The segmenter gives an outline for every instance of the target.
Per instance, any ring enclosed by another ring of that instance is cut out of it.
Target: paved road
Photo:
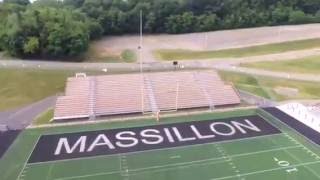
[[[207,33],[196,33],[184,35],[169,35],[145,36],[144,38],[142,54],[143,58],[143,62],[142,66],[145,72],[148,71],[173,70],[172,62],[157,62],[152,54],[152,50],[161,48],[170,49],[177,49],[181,48],[186,49],[208,50],[241,47],[279,42],[291,40],[314,38],[320,37],[320,24],[313,24],[309,25],[291,26],[268,27],[223,31],[219,31]],[[313,55],[320,55],[320,48],[300,51],[290,52],[261,56],[240,58],[228,58],[201,60],[195,60],[179,61],[184,69],[207,68],[214,68],[220,70],[245,73],[253,75],[258,75],[267,76],[275,78],[285,78],[297,80],[304,80],[320,82],[320,75],[289,73],[277,72],[255,69],[241,67],[237,67],[238,64],[245,62],[270,61],[301,58]],[[140,68],[140,63],[76,63],[37,61],[7,60],[3,59],[0,62],[0,68],[29,69],[59,70],[86,71],[95,71],[120,72],[139,72]],[[53,105],[55,101],[55,97],[51,97],[42,101],[14,111],[0,112],[0,123],[7,123],[13,128],[22,128],[28,125],[37,115]],[[105,48],[122,48],[136,49],[138,42],[138,36],[124,36],[122,37],[109,37],[105,40],[100,41]]]
[[[61,70],[90,71],[103,71],[104,69],[108,69],[108,72],[116,72],[120,71],[131,72],[138,72],[140,68],[140,64],[138,63],[130,64],[132,63],[73,63],[59,62],[37,61],[8,60],[0,60],[0,68],[25,68],[38,69]],[[320,75],[314,74],[303,74],[295,73],[277,72],[265,70],[249,68],[242,67],[238,67],[237,64],[244,62],[249,62],[250,60],[243,58],[231,60],[230,59],[208,60],[202,60],[184,61],[180,61],[180,65],[185,69],[208,68],[214,68],[220,70],[245,73],[252,75],[258,75],[271,77],[278,78],[284,78],[296,80],[304,80],[311,81],[320,82]],[[142,66],[145,72],[151,71],[170,70],[175,69],[171,62],[155,62],[151,63],[143,63]],[[261,59],[258,57],[254,58],[250,57],[254,62],[260,61],[264,61],[267,59],[265,55]],[[293,52],[296,54],[298,52]]]
[[[10,129],[23,129],[29,125],[37,116],[51,107],[53,107],[55,103],[57,97],[55,96],[51,96],[40,101],[24,107],[14,110],[4,112],[0,112],[0,124],[4,124],[8,125]]]

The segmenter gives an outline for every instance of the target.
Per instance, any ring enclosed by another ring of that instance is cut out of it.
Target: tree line
[[[74,57],[80,55],[87,50],[90,40],[99,38],[105,35],[115,35],[139,32],[139,13],[141,9],[143,13],[143,31],[146,33],[180,33],[199,32],[226,29],[292,24],[315,23],[320,22],[320,0],[38,0],[32,3],[27,0],[4,0],[0,5],[0,49],[7,51],[10,55],[25,58],[35,57],[44,58],[53,58]]]

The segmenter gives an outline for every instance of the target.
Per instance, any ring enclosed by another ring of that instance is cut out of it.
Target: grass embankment
[[[301,40],[293,41],[278,43],[263,45],[254,46],[241,48],[235,48],[222,50],[206,51],[196,51],[179,49],[173,50],[166,49],[162,49],[154,51],[154,55],[161,60],[182,60],[199,59],[222,58],[228,58],[245,57],[263,55],[271,54],[280,53],[291,51],[302,50],[320,47],[320,39],[309,39],[305,40]]]
[[[49,96],[54,95],[59,92],[63,92],[65,87],[65,82],[67,77],[75,74],[73,72],[59,71],[51,71],[33,70],[11,69],[0,69],[0,110],[6,110],[29,104],[37,101]]]
[[[246,67],[261,69],[275,71],[287,72],[302,73],[310,73],[319,74],[320,72],[320,56],[310,56],[312,57],[307,57],[299,59],[295,59],[280,61],[274,61],[270,62],[270,61],[261,62],[249,63],[241,64],[241,66]]]
[[[128,63],[135,62],[137,59],[136,53],[132,50],[128,49],[126,49],[120,52],[108,52],[102,49],[92,45],[92,46],[89,47],[88,51],[84,56],[84,60],[87,62],[96,62],[115,63]]]
[[[0,111],[3,111],[23,106],[40,100],[58,93],[63,93],[65,89],[65,84],[68,77],[74,76],[77,71],[48,70],[22,69],[0,69]],[[99,70],[97,71],[86,71],[80,70],[80,72],[84,72],[88,75],[99,75],[112,74],[131,73],[134,71],[123,69],[110,69],[107,73]]]
[[[48,109],[48,110],[39,115],[33,122],[34,125],[39,125],[48,124],[53,117],[54,113],[54,110],[52,109]]]
[[[314,83],[315,82],[299,81],[283,79],[277,79],[259,76],[253,76],[240,73],[226,72],[219,72],[221,76],[225,81],[230,82],[234,84],[236,88],[247,91],[256,95],[264,97],[270,99],[280,101],[284,100],[297,99],[320,99],[320,84]],[[275,89],[280,87],[294,89],[295,89],[299,92],[294,96],[285,96],[287,95],[277,93]]]

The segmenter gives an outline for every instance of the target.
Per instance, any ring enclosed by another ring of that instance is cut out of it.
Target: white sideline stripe
[[[119,173],[120,175],[121,171],[110,171],[112,172],[107,172],[101,173],[91,174],[79,176],[75,176],[63,178],[58,178],[54,180],[65,180],[78,178],[82,178],[95,176],[104,175],[116,174]]]
[[[113,172],[99,173],[91,174],[80,176],[75,176],[63,178],[54,179],[57,180],[65,180],[76,179],[86,177],[92,177],[102,175],[118,174],[117,173],[121,174],[121,171],[111,171]],[[200,164],[198,165],[202,165],[205,166],[203,165],[215,164],[229,162],[227,161],[214,161],[216,162],[212,162]],[[152,171],[153,172],[158,172],[170,170],[175,169],[173,168],[165,168],[167,169],[163,169]],[[192,164],[190,164],[188,165],[182,167],[189,167],[194,165]],[[128,175],[128,176],[131,175],[135,175],[140,173],[138,172],[139,173],[131,174],[133,173],[129,174]],[[129,170],[126,172],[130,172],[133,170]],[[146,171],[142,171],[142,172],[146,172]],[[151,172],[149,171],[147,171],[147,172]]]
[[[303,147],[303,151],[305,147],[308,154],[309,151],[310,153],[311,151],[311,154],[312,158],[314,153],[309,149],[305,146],[303,145],[295,139],[289,135],[290,134],[285,133],[285,136],[289,137],[287,138],[290,139],[298,144],[299,144]],[[314,170],[309,168],[310,167],[306,167],[306,169],[307,169],[313,174],[317,177],[319,178],[320,177]],[[299,161],[299,160],[295,155],[288,152],[286,152],[296,160]],[[318,160],[317,157],[320,157],[318,155],[314,155],[316,156],[316,160]]]
[[[266,170],[256,171],[248,173],[245,173],[237,175],[223,177],[219,178],[214,178],[210,180],[217,180],[228,179],[237,177],[246,176],[257,174],[268,172],[270,172],[283,169],[298,167],[303,166],[315,164],[320,163],[320,161],[313,161],[315,162],[310,162],[297,164],[284,167],[280,167]]]
[[[304,137],[304,139],[305,139],[312,144],[317,145],[315,146],[320,146],[320,145],[316,143],[311,140],[306,136],[301,133],[297,130],[287,124],[283,122],[278,118],[276,117],[272,114],[262,109],[263,111],[273,118],[279,120],[276,122],[279,122],[284,125],[291,130],[295,132],[299,135]],[[275,124],[272,122],[271,120],[271,124]]]
[[[179,155],[175,155],[177,156],[171,156],[170,159],[176,159],[182,157]]]
[[[248,153],[244,153],[233,155],[232,155],[225,157],[217,158],[213,158],[201,160],[184,162],[165,165],[148,167],[129,170],[129,172],[135,172],[148,170],[155,169],[170,167],[179,166],[183,166],[183,165],[187,166],[191,166],[195,163],[197,163],[209,161],[220,160],[228,159],[234,157],[248,156],[249,155],[264,153],[269,152],[283,150],[288,149],[292,149],[302,147],[297,145],[295,146],[290,146],[286,147],[278,148],[267,150],[259,151]],[[94,176],[101,175],[105,175],[117,173],[119,173],[122,171],[114,171],[112,172],[100,173],[92,174],[81,176],[75,176],[71,177],[61,178],[55,179],[58,180],[64,180],[77,178]],[[205,163],[205,165],[209,164],[220,163],[224,163],[229,161],[221,161],[223,162],[219,162]]]
[[[235,157],[247,156],[257,154],[269,152],[283,150],[288,149],[292,149],[302,147],[299,145],[300,146],[296,145],[298,146],[292,146],[280,148],[278,148],[267,150],[259,151],[248,153],[244,153],[233,155],[226,156],[219,158],[212,158],[200,160],[191,161],[178,163],[171,164],[158,166],[155,166],[143,168],[128,170],[131,171],[139,171],[152,169],[156,168],[160,168],[180,165],[184,165],[196,163],[210,161],[216,160],[220,160],[227,159]]]
[[[35,148],[38,143],[39,140],[41,136],[40,135],[37,139],[36,143],[33,145],[33,147],[30,152],[23,166],[23,167],[20,172],[17,178],[17,180],[21,180],[19,179],[23,180],[21,178],[22,173],[23,173],[25,168],[26,168],[27,163],[31,156]]]
[[[183,146],[173,147],[169,147],[158,149],[154,149],[139,151],[124,153],[119,153],[120,155],[123,154],[127,155],[136,154],[140,154],[146,152],[152,152],[168,150],[173,149],[181,149],[193,147],[209,145],[219,144],[223,144],[232,142],[243,141],[248,141],[256,139],[268,138],[274,136],[276,136],[285,137],[283,133],[278,133],[280,134],[271,134],[259,136],[243,138],[239,139],[228,140],[215,142],[206,143],[198,144],[194,144]],[[27,163],[31,165],[34,164],[43,164],[57,162],[71,161],[75,160],[84,159],[92,159],[104,157],[112,157],[118,155],[116,154],[110,154],[108,155],[99,155],[95,156],[81,157],[69,159],[56,160],[52,161],[39,162],[31,163]]]

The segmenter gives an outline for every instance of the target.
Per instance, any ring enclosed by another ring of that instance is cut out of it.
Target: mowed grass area
[[[107,123],[83,126],[59,127],[43,129],[28,129],[21,134],[0,162],[0,171],[2,180],[22,179],[27,180],[41,179],[52,180],[103,180],[107,179],[118,180],[130,179],[133,180],[177,180],[181,179],[186,180],[203,179],[222,180],[220,179],[233,180],[239,179],[254,180],[259,179],[263,180],[276,179],[297,179],[320,180],[320,174],[318,170],[320,168],[319,147],[310,143],[284,125],[278,125],[278,121],[257,110],[247,110],[219,113],[210,113],[199,115],[172,117],[164,119],[161,123],[171,123],[185,121],[207,120],[246,115],[258,114],[264,117],[271,123],[282,131],[282,134],[215,143],[166,149],[106,156],[101,156],[63,161],[48,162],[35,164],[27,164],[26,162],[32,149],[40,135],[95,130],[148,125],[157,124],[156,120],[151,120],[124,122]],[[282,166],[278,161],[282,161],[290,165]],[[293,168],[297,169],[289,173]]]
[[[320,72],[320,56],[310,56],[312,57],[307,57],[298,59],[294,59],[277,61],[268,61],[262,62],[248,63],[244,63],[239,66],[268,70],[275,71],[285,72],[304,73],[308,73],[319,74]]]
[[[29,69],[0,69],[0,111],[3,111],[12,109],[27,105],[36,102],[45,98],[49,96],[56,95],[64,92],[67,78],[74,76],[78,71],[49,70]],[[89,75],[105,75],[106,73],[102,71],[87,71],[79,70]],[[107,74],[128,73],[126,70],[119,69],[109,70]]]
[[[292,41],[279,43],[263,45],[254,46],[241,48],[235,48],[222,50],[206,51],[196,51],[180,49],[173,50],[165,49],[161,49],[154,51],[154,54],[158,59],[170,61],[171,60],[186,60],[199,59],[222,58],[230,58],[245,57],[263,55],[271,54],[280,53],[291,51],[302,50],[314,48],[320,48],[320,39],[309,39],[305,40]]]
[[[54,114],[54,110],[51,108],[49,109],[38,116],[32,123],[34,125],[41,125],[50,123],[50,120],[53,118]]]
[[[64,91],[66,79],[70,76],[74,76],[74,72],[64,71],[35,70],[17,69],[0,69],[0,109],[1,111],[10,109],[26,105],[56,94]]]
[[[266,77],[258,76],[246,75],[248,74],[230,72],[220,71],[219,73],[223,80],[233,84],[237,88],[242,90],[247,91],[256,95],[270,99],[278,101],[294,99],[320,99],[320,84],[312,82],[304,81],[299,81],[284,79],[278,79]],[[276,88],[290,88],[295,89],[299,92],[294,96],[287,96],[283,94],[280,94],[275,91]]]
[[[133,50],[129,49],[122,50],[121,52],[109,52],[101,48],[97,48],[96,45],[91,45],[88,50],[85,54],[83,58],[85,62],[96,62],[115,63],[129,63],[136,62],[137,58],[137,56],[135,52]]]

